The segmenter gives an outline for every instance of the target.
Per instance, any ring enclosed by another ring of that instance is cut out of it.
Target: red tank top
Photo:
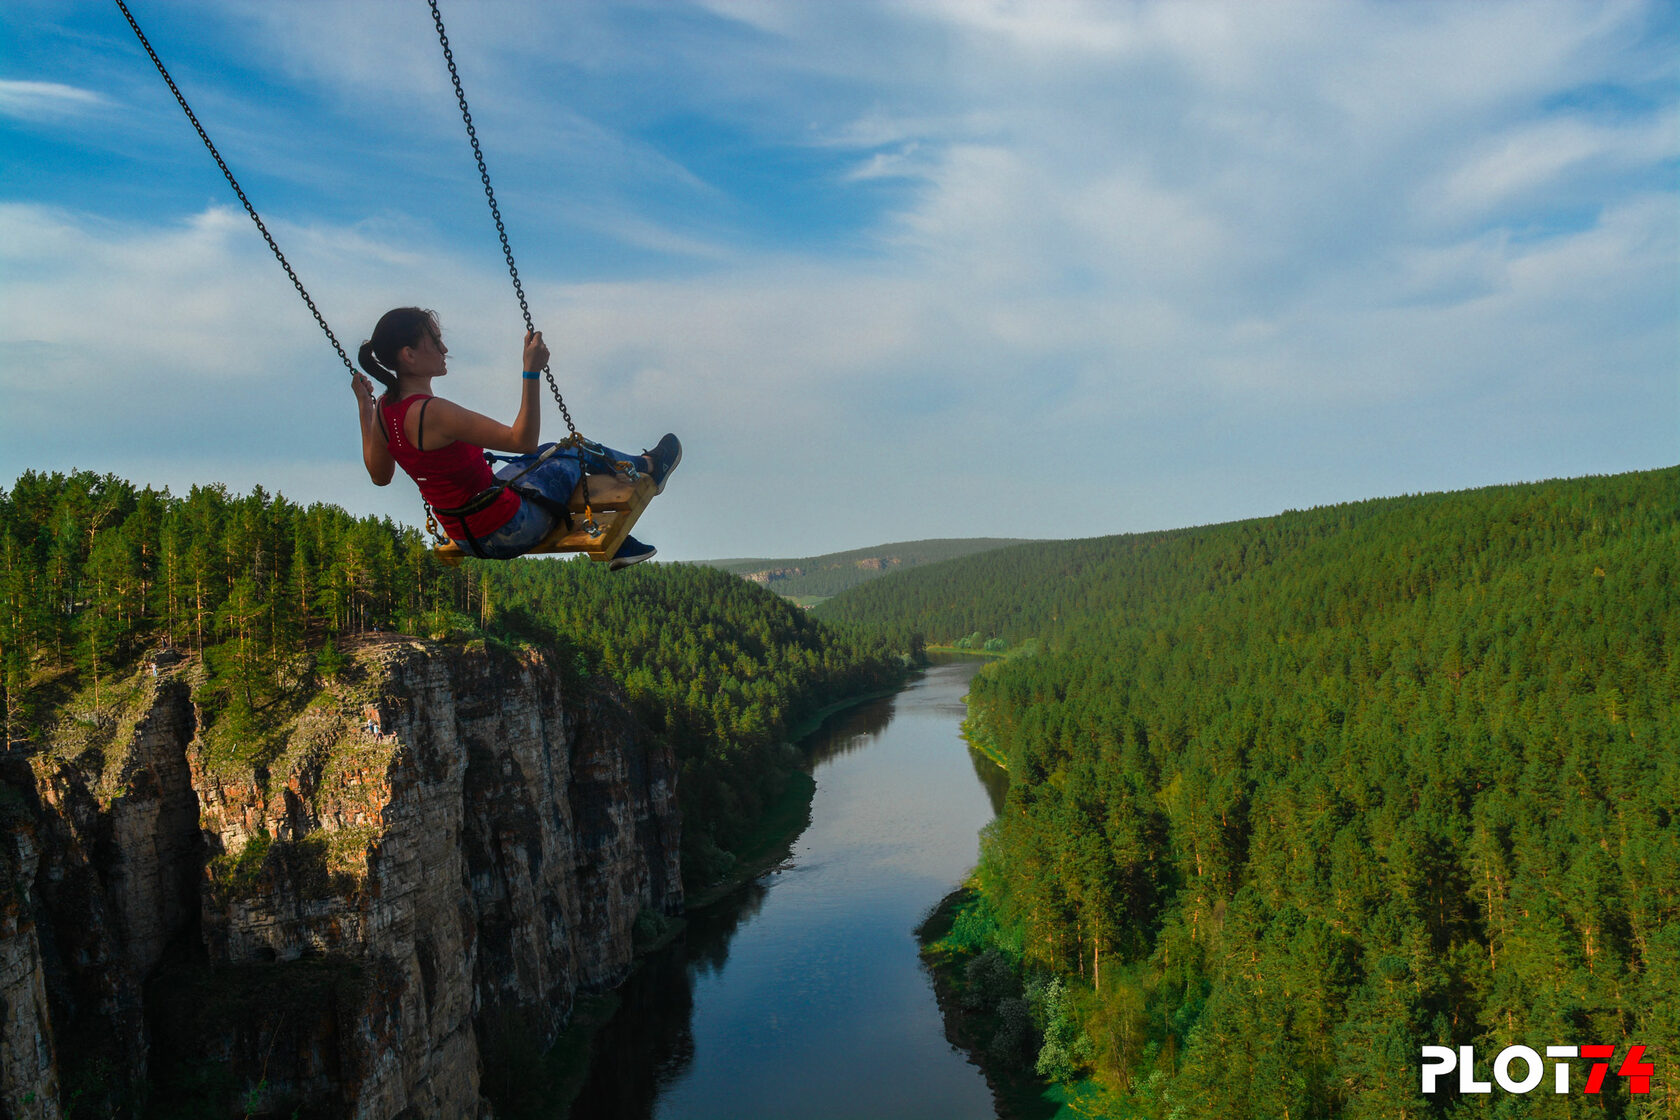
[[[431,398],[425,394],[413,394],[388,407],[381,401],[380,411],[392,457],[417,484],[423,499],[431,505],[434,511],[459,507],[496,482],[491,468],[483,457],[483,448],[458,440],[435,450],[420,450],[409,443],[404,433],[405,416],[410,407]],[[482,538],[492,534],[510,521],[520,507],[521,498],[509,487],[488,507],[464,518],[474,536]],[[439,516],[444,529],[453,537],[464,538],[460,518]]]

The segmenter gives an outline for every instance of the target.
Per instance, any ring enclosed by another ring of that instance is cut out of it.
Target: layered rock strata
[[[449,649],[391,637],[358,650],[350,668],[269,734],[268,766],[252,769],[227,757],[239,744],[207,731],[191,696],[195,662],[134,684],[133,710],[103,748],[44,745],[8,753],[5,860],[10,892],[0,908],[0,1116],[59,1116],[72,1095],[101,1102],[106,1113],[136,1115],[164,1100],[228,1105],[231,1113],[366,1117],[488,1116],[481,1088],[487,1041],[515,1024],[526,1047],[541,1051],[566,1021],[576,992],[613,986],[629,972],[637,916],[682,909],[673,759],[603,683],[569,690],[542,654]]]

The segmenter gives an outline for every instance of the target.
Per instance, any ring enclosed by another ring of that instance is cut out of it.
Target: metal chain
[[[358,372],[321,313],[206,132],[123,0],[114,0],[187,117],[246,210],[347,369],[356,377]]]
[[[466,130],[481,177],[483,187],[528,333],[534,331],[534,323],[495,196],[486,163],[467,102],[455,59],[447,36],[437,0],[428,0],[434,23],[448,68]],[[576,427],[549,364],[545,364],[542,371],[569,433],[567,442],[582,451],[584,442]],[[580,473],[580,485],[586,512],[584,527],[592,536],[600,536],[600,529],[594,519],[590,503],[587,471]]]

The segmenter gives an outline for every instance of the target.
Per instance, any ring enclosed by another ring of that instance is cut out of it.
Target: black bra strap
[[[426,409],[434,398],[432,397],[427,397],[420,407],[420,411],[418,419],[417,430],[416,450],[424,450],[423,444],[424,440],[424,418]]]

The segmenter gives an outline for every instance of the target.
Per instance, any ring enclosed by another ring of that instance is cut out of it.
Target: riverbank
[[[1006,774],[1008,773],[1007,757],[994,745],[971,733],[969,725],[966,720],[961,729],[961,735],[965,743],[974,751],[986,759]]]
[[[686,909],[692,911],[706,908],[785,862],[798,838],[810,823],[810,809],[816,782],[808,770],[800,768],[791,771],[781,794],[766,810],[744,840],[731,853],[737,861],[730,873],[687,900]],[[826,705],[792,728],[789,737],[795,747],[803,750],[805,742],[833,716],[866,703],[895,695],[915,678],[912,672],[897,687],[863,693]],[[651,948],[661,947],[673,938],[676,931]]]
[[[946,895],[915,931],[923,962],[932,978],[948,1041],[967,1055],[970,1061],[979,1068],[992,1092],[999,1120],[1129,1120],[1134,1116],[1097,1083],[1086,1080],[1067,1085],[1046,1083],[1035,1074],[1029,1060],[1009,1061],[992,1051],[1003,1023],[995,1010],[971,1010],[963,1000],[969,981],[967,967],[977,954],[951,937],[959,918],[977,901],[972,885],[966,884]]]
[[[707,908],[785,862],[789,857],[793,845],[810,822],[810,808],[816,785],[809,772],[797,768],[789,774],[781,795],[770,805],[741,845],[733,853],[737,860],[731,872],[687,900],[686,909],[689,913]],[[649,951],[663,947],[682,930],[679,923],[669,936],[649,947]]]
[[[925,652],[932,654],[963,656],[970,656],[992,660],[1010,660],[1037,655],[1041,647],[1039,639],[1029,638],[1018,644],[1002,650],[991,650],[961,647],[953,645],[931,644],[924,647]]]
[[[868,702],[892,696],[903,690],[921,670],[907,671],[903,680],[893,688],[875,690],[844,699],[823,707],[789,730],[789,740],[797,746],[816,733],[831,716]]]

